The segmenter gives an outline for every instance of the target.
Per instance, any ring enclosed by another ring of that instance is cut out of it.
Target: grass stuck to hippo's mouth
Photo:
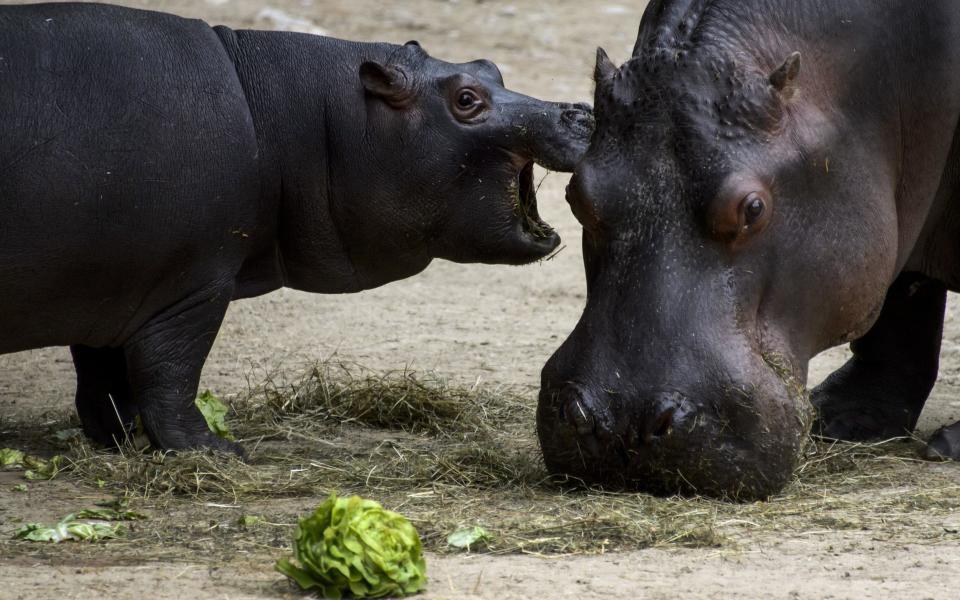
[[[534,179],[534,161],[529,161],[520,170],[514,183],[516,187],[512,192],[514,200],[514,213],[521,221],[523,231],[535,239],[540,240],[548,239],[554,235],[554,229],[539,217],[537,202],[537,192],[539,188]]]
[[[31,451],[65,452],[68,468],[55,480],[30,485],[77,486],[76,496],[119,495],[131,499],[131,508],[151,515],[116,545],[118,557],[134,546],[138,555],[213,562],[242,553],[274,558],[287,550],[297,518],[312,510],[330,493],[363,495],[409,518],[421,534],[427,551],[456,552],[446,538],[462,527],[482,527],[490,536],[472,551],[500,553],[573,554],[677,546],[739,550],[758,540],[845,530],[854,548],[858,540],[897,539],[897,543],[959,541],[960,475],[955,465],[926,463],[917,458],[918,443],[906,439],[875,445],[810,443],[792,484],[767,502],[737,504],[699,497],[671,498],[567,488],[550,481],[541,462],[534,432],[534,392],[480,383],[469,386],[452,385],[437,376],[410,372],[374,373],[355,366],[329,363],[318,366],[299,381],[290,382],[278,377],[233,400],[228,424],[251,454],[247,464],[227,456],[193,453],[169,455],[126,449],[120,453],[95,450],[76,437],[69,448],[60,447],[56,432],[75,425],[65,418],[40,425],[0,423],[0,434]],[[5,538],[0,544],[3,556],[32,555],[41,549]],[[109,553],[110,544],[78,549],[42,548],[45,557],[57,552]]]

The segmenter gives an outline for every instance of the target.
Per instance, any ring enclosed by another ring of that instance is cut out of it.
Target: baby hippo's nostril
[[[561,122],[571,130],[582,135],[587,136],[592,133],[595,126],[594,118],[592,112],[589,108],[583,108],[577,107],[577,108],[565,110],[561,115]]]
[[[572,386],[566,388],[561,392],[560,403],[561,417],[581,436],[593,434],[595,423],[593,415],[589,412],[582,394],[578,388]]]

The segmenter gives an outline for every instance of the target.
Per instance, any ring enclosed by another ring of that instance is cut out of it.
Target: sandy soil
[[[524,268],[465,266],[439,262],[415,278],[349,297],[309,295],[285,290],[257,299],[233,304],[205,370],[202,385],[224,395],[236,394],[274,371],[296,374],[304,364],[335,355],[378,369],[404,368],[435,369],[461,382],[480,380],[536,386],[540,367],[575,324],[584,301],[577,226],[562,198],[566,176],[554,174],[546,178],[541,195],[541,212],[562,234],[567,247],[552,261]],[[960,543],[916,546],[849,532],[824,531],[794,538],[749,540],[739,551],[655,550],[615,555],[545,559],[526,556],[488,557],[429,557],[433,582],[426,598],[774,597],[779,598],[953,598],[960,583]],[[434,55],[450,60],[492,59],[501,66],[509,87],[550,99],[590,100],[592,60],[596,45],[602,44],[616,61],[628,57],[644,2],[623,3],[574,1],[414,0],[385,3],[374,0],[144,0],[125,3],[179,13],[233,26],[313,31],[350,39],[401,42],[416,38]],[[177,562],[147,561],[137,565],[80,562],[36,570],[31,562],[0,560],[0,598],[140,598],[147,589],[153,598],[261,598],[287,595],[269,566],[238,557],[217,569]],[[40,414],[71,405],[74,381],[67,350],[48,349],[0,357],[0,410],[5,414]],[[925,433],[960,418],[960,329],[955,298],[951,298],[941,380],[920,423]],[[59,484],[55,494],[14,503],[29,521],[58,514],[84,491]],[[811,384],[841,363],[845,351],[839,348],[817,359],[811,374]],[[0,517],[9,493],[10,483],[0,479]]]

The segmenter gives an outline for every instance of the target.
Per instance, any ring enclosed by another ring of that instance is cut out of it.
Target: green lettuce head
[[[294,556],[299,566],[285,558],[277,562],[276,569],[294,580],[305,590],[315,590],[326,598],[339,599],[349,594],[356,598],[378,598],[411,594],[421,591],[426,586],[426,567],[420,539],[413,525],[401,515],[384,509],[379,503],[356,496],[346,499],[332,495],[311,515],[300,520],[294,539]]]

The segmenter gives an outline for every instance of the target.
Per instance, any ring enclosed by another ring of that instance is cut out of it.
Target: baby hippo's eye
[[[766,209],[766,204],[763,198],[758,193],[750,193],[743,201],[742,208],[744,219],[743,219],[745,226],[749,227],[755,225],[762,217]]]
[[[448,102],[450,110],[456,119],[465,124],[476,124],[484,121],[489,114],[490,97],[482,85],[471,78],[465,76],[460,79],[467,81],[462,81],[449,88]]]
[[[480,98],[473,90],[467,89],[463,89],[458,93],[457,104],[460,109],[467,110],[472,108],[480,102]]]

